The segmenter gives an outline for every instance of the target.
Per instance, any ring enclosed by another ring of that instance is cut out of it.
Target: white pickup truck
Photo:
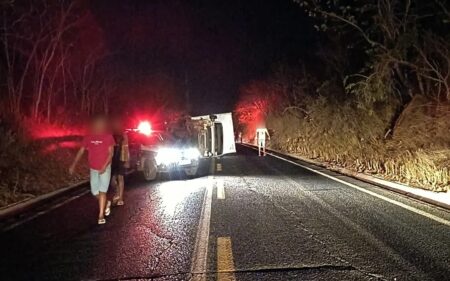
[[[204,158],[210,157],[214,157],[236,152],[234,136],[232,113],[224,113],[209,115],[192,117],[188,120],[184,120],[185,129],[181,138],[179,135],[168,130],[163,132],[153,132],[150,134],[143,134],[138,130],[129,131],[131,160],[138,171],[142,172],[145,180],[150,181],[156,179],[159,174],[166,173],[175,170],[183,171],[186,176],[195,177],[198,173],[200,161]]]

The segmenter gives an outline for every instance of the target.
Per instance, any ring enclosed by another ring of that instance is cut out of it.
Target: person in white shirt
[[[266,156],[266,135],[269,141],[270,139],[270,135],[267,129],[265,128],[258,128],[256,131],[256,137],[258,148],[258,152],[259,156],[264,155],[262,156]]]

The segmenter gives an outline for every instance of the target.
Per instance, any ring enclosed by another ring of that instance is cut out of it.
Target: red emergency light
[[[141,121],[138,126],[137,129],[139,132],[147,136],[150,136],[152,132],[152,130],[150,122],[146,121]]]

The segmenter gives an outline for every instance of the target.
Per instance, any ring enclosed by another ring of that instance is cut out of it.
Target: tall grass
[[[268,127],[273,130],[272,147],[279,149],[356,171],[375,175],[414,186],[437,191],[448,191],[450,175],[449,167],[450,151],[447,147],[450,143],[450,105],[433,103],[423,99],[415,99],[402,114],[395,127],[392,137],[386,139],[385,136],[395,112],[396,103],[392,101],[373,106],[373,110],[361,109],[350,102],[344,102],[322,97],[308,102],[308,118],[299,112],[288,111],[269,114],[267,121]]]

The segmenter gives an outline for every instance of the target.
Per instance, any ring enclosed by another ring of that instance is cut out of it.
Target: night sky
[[[95,19],[102,31],[109,52],[113,53],[120,70],[122,79],[128,83],[134,83],[153,75],[164,75],[182,81],[184,89],[178,94],[183,96],[188,89],[193,114],[231,111],[238,96],[239,87],[250,80],[262,78],[269,72],[274,64],[281,61],[297,62],[308,56],[314,49],[314,33],[308,20],[301,8],[290,0],[230,0],[226,1],[206,0],[162,0],[158,1],[144,0],[139,1],[103,0],[91,2],[91,9]]]

